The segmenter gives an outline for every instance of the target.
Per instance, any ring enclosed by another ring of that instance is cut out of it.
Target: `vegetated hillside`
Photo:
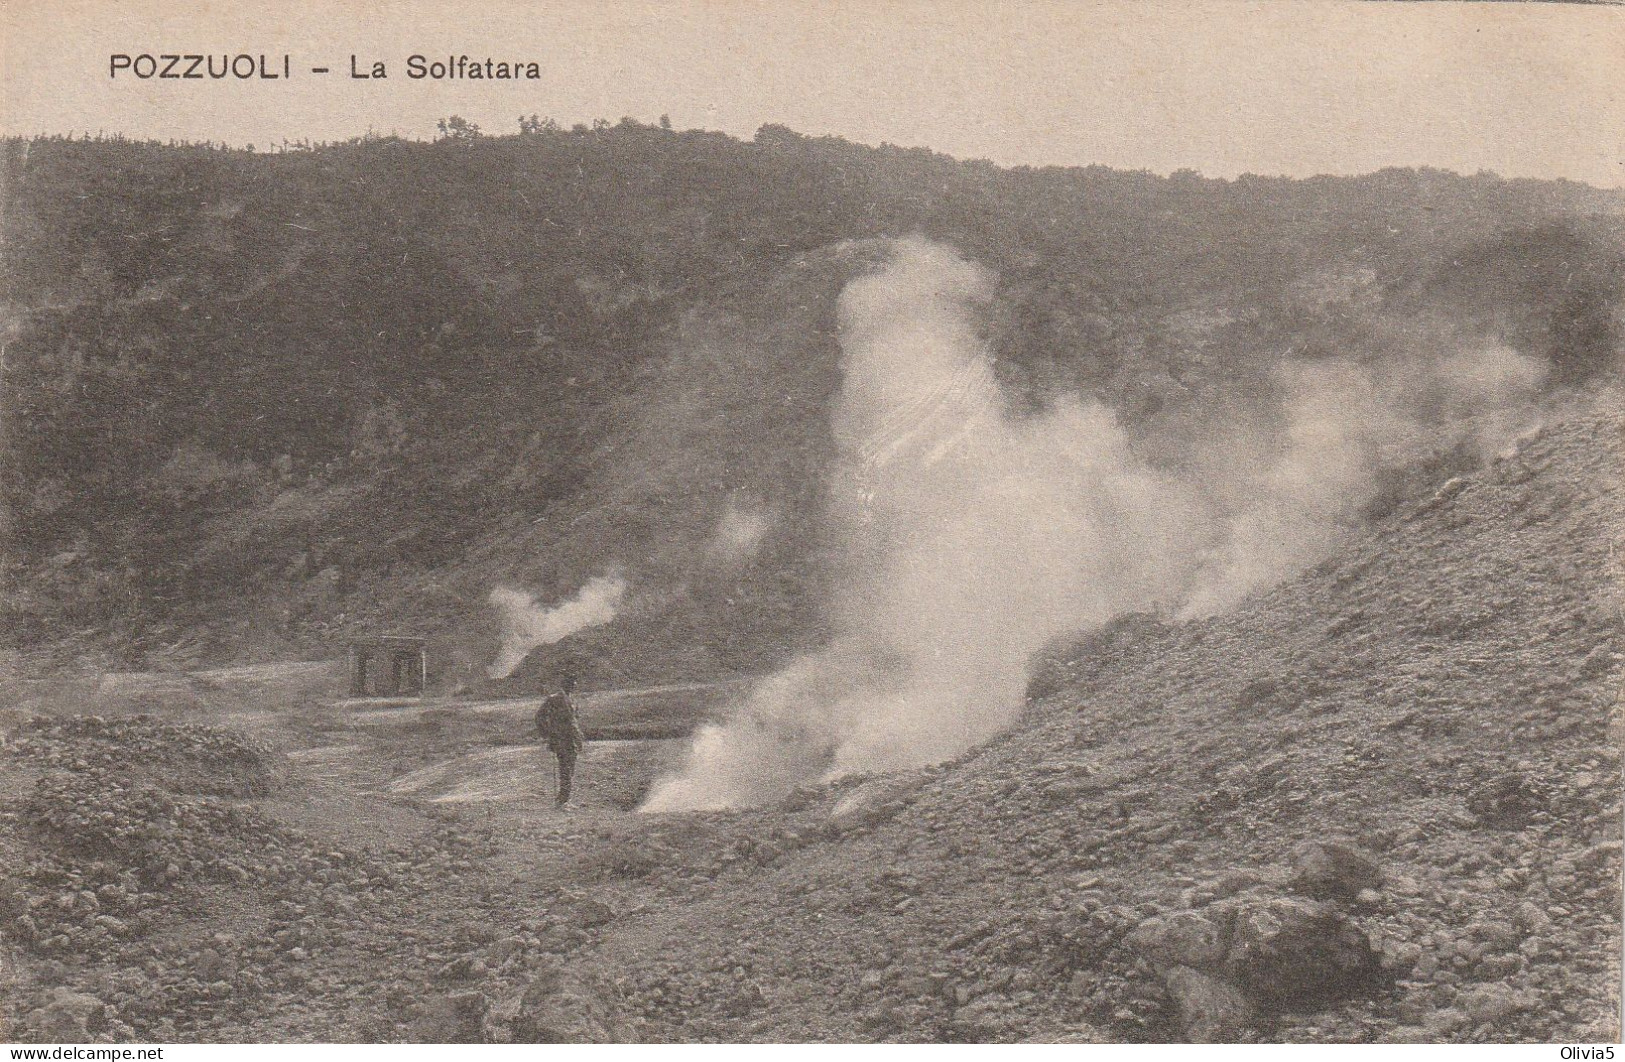
[[[818,517],[833,446],[827,412],[841,381],[833,302],[843,283],[875,258],[871,239],[923,232],[999,272],[989,338],[1006,392],[1028,409],[1071,391],[1101,397],[1148,440],[1193,406],[1215,409],[1265,386],[1263,365],[1330,354],[1402,361],[1450,336],[1481,337],[1551,361],[1554,386],[1584,384],[1618,358],[1622,197],[1577,185],[1393,170],[1359,178],[1209,180],[1090,169],[1013,169],[764,128],[753,142],[625,124],[607,128],[413,143],[386,138],[269,155],[117,141],[11,140],[4,147],[5,456],[0,472],[4,525],[4,624],[11,646],[36,664],[161,667],[246,657],[329,654],[347,631],[420,630],[437,636],[448,685],[474,677],[494,645],[485,595],[503,581],[557,600],[609,565],[620,566],[633,587],[621,619],[564,647],[598,684],[758,672],[819,639],[828,550]],[[743,548],[718,548],[718,529],[734,512],[766,530]]]
[[[1585,419],[1546,432],[1513,456],[1397,513],[1350,552],[1220,618],[1080,647],[1013,733],[944,767],[849,785],[825,825],[746,817],[736,863],[710,884],[706,870],[622,856],[673,894],[653,917],[614,926],[578,968],[615,983],[643,1038],[796,1040],[1275,1039],[1290,1041],[1610,1041],[1619,1035],[1622,612],[1619,586],[1621,421]],[[571,1006],[537,996],[535,1013],[565,1020]]]

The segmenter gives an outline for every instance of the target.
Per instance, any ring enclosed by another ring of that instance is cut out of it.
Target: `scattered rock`
[[[1104,791],[1106,784],[1102,779],[1084,776],[1074,776],[1054,779],[1044,784],[1041,789],[1045,799],[1052,807],[1063,807],[1079,803]]]
[[[583,930],[571,925],[561,924],[550,927],[538,935],[538,946],[542,951],[557,952],[571,951],[587,941],[589,935]]]
[[[1195,911],[1184,911],[1148,920],[1137,927],[1125,938],[1125,943],[1160,971],[1177,965],[1199,969],[1213,969],[1223,964],[1228,949],[1230,932],[1229,920],[1221,917],[1218,921]]]
[[[1620,858],[1622,847],[1621,841],[1613,840],[1596,844],[1577,855],[1574,860],[1576,867],[1586,869],[1604,865]]]
[[[1249,1029],[1255,1017],[1254,1007],[1241,990],[1232,984],[1186,966],[1174,966],[1165,972],[1164,981],[1184,1038],[1193,1043],[1215,1043],[1234,1042]]]
[[[1527,1004],[1515,991],[1506,985],[1490,984],[1477,987],[1464,995],[1461,1001],[1463,1007],[1475,1022],[1494,1022],[1502,1020],[1524,1008]]]
[[[501,1043],[603,1043],[624,1042],[630,1039],[607,995],[596,986],[574,975],[561,963],[554,962],[537,972],[523,990],[499,1002],[485,1015],[484,1028],[486,1040]]]
[[[616,918],[616,912],[611,905],[597,898],[588,896],[572,896],[565,899],[556,912],[557,918],[568,925],[584,928],[592,928],[610,923]]]
[[[1505,829],[1521,828],[1529,823],[1535,815],[1547,809],[1549,798],[1547,787],[1519,772],[1508,772],[1477,785],[1467,796],[1467,809],[1482,825]]]
[[[1520,941],[1520,935],[1517,929],[1509,922],[1497,920],[1475,922],[1469,929],[1473,937],[1497,948],[1514,948]]]
[[[1540,906],[1528,901],[1519,904],[1513,913],[1513,924],[1525,934],[1531,934],[1543,931],[1551,925],[1551,918]]]
[[[1027,1042],[1059,1044],[1101,1044],[1111,1042],[1097,1027],[1087,1023],[1078,1023],[1065,1027],[1052,1036],[1034,1038]]]
[[[105,1004],[94,997],[61,986],[53,990],[48,1002],[27,1014],[24,1023],[36,1040],[64,1043],[88,1043],[107,1028],[108,1022]]]
[[[417,1042],[434,1043],[479,1043],[485,1040],[484,1021],[490,1002],[482,992],[467,991],[432,998],[424,1004],[417,1019],[412,1023],[411,1039]]]
[[[1363,891],[1375,890],[1382,884],[1384,875],[1376,859],[1369,853],[1349,843],[1314,841],[1301,846],[1293,855],[1294,874],[1291,884],[1295,890],[1317,898],[1355,900]]]

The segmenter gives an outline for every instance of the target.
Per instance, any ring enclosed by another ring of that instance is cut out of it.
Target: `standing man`
[[[583,737],[576,711],[570,696],[576,685],[574,676],[566,675],[560,682],[560,689],[546,698],[536,714],[536,727],[556,758],[558,765],[558,792],[556,806],[562,808],[568,803],[576,758],[583,745]]]

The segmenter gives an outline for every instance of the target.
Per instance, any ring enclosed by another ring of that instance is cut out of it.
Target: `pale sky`
[[[428,138],[438,117],[459,113],[494,133],[514,133],[520,113],[554,116],[563,122],[669,115],[677,127],[717,129],[747,138],[764,122],[871,144],[887,142],[1009,164],[1101,164],[1162,172],[1188,166],[1209,175],[1359,173],[1397,164],[1625,184],[1625,8],[1577,5],[1213,0],[1187,3],[994,2],[990,0],[687,0],[683,2],[259,0],[5,0],[0,58],[0,126],[8,133],[120,131],[128,135],[271,145],[283,139],[340,140],[369,131]],[[294,76],[282,82],[110,79],[109,55],[142,53],[291,54]],[[540,81],[411,81],[405,60],[413,54],[536,61]],[[388,64],[387,81],[356,81],[347,77],[351,55]]]

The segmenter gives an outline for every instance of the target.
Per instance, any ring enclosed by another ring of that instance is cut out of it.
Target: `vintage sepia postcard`
[[[1621,1030],[1622,375],[1625,371],[1625,7],[1608,4],[1007,0],[292,0],[10,0],[0,14],[0,1031],[15,1058],[183,1059],[195,1044],[1531,1044],[1565,1059],[1610,1059]]]

